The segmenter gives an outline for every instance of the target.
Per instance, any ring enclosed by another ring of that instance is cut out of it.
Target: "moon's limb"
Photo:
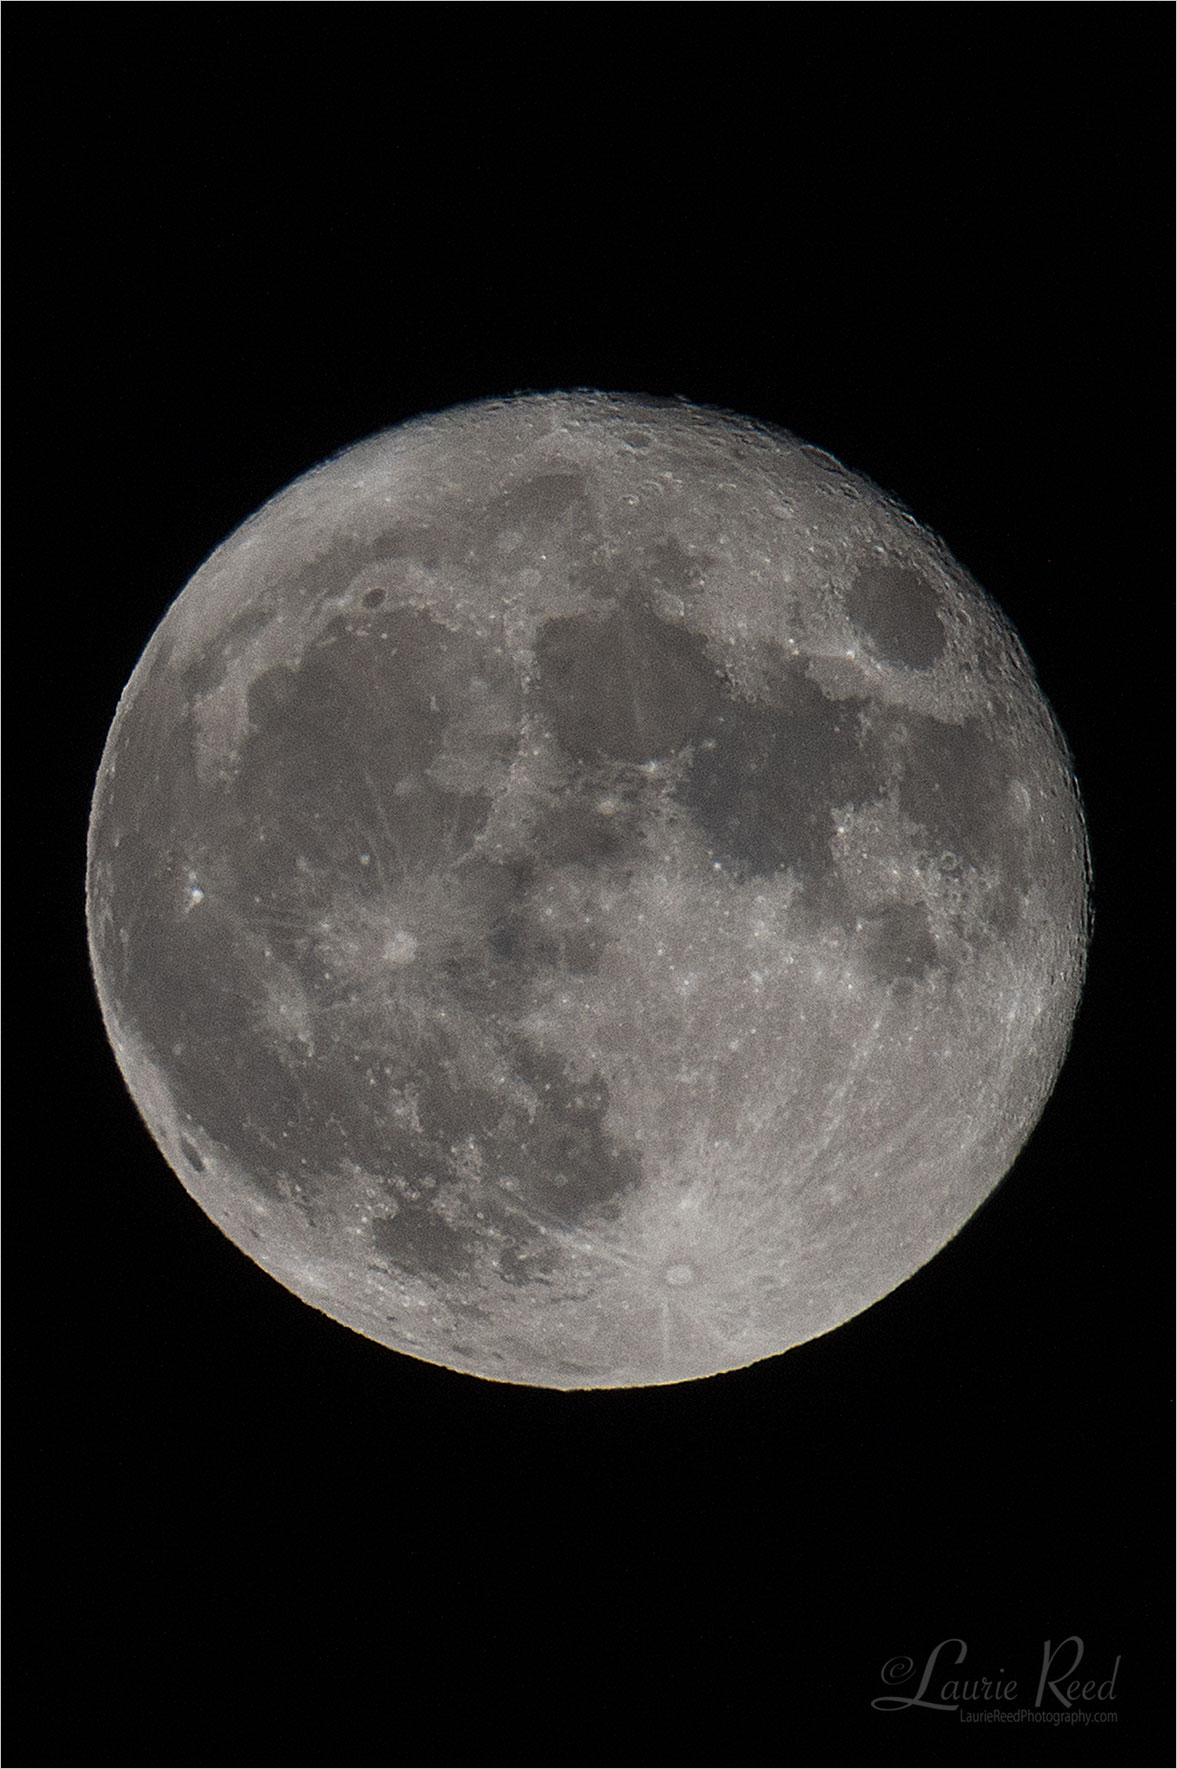
[[[87,879],[91,953],[105,1019],[132,1095],[183,1183],[233,1240],[305,1300],[391,1347],[483,1376],[568,1388],[674,1381],[749,1363],[832,1328],[889,1291],[936,1252],[998,1183],[1027,1137],[1058,1073],[1083,978],[1087,873],[1082,813],[1066,747],[1013,631],[968,575],[891,499],[785,433],[680,404],[574,393],[460,408],[375,437],[295,482],[214,552],[160,624],[120,702],[95,789]]]

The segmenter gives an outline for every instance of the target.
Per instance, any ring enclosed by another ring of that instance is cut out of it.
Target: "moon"
[[[86,908],[96,993],[123,1077],[158,1147],[203,1210],[250,1257],[308,1304],[395,1351],[484,1378],[567,1390],[679,1382],[749,1365],[835,1328],[893,1290],[948,1242],[1007,1173],[1052,1091],[1083,985],[1089,870],[1083,811],[1068,749],[1015,632],[994,603],[899,502],[788,432],[684,401],[577,392],[486,401],[417,419],[353,447],[292,483],[224,542],[167,610],[122,695],[99,770],[90,820]]]

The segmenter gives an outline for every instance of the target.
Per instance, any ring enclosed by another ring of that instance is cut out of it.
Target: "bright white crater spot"
[[[418,945],[416,938],[410,933],[404,930],[397,930],[385,943],[384,954],[386,962],[396,965],[403,965],[411,962],[416,956]]]

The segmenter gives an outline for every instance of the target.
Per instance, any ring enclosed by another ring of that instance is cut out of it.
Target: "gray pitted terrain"
[[[236,532],[197,574],[155,633],[120,703],[94,795],[88,893],[92,956],[103,1012],[128,1085],[162,1149],[201,1205],[253,1258],[316,1307],[394,1348],[484,1376],[563,1387],[675,1381],[747,1363],[833,1327],[894,1287],[944,1244],[1001,1178],[1034,1124],[1062,1058],[1083,975],[1086,843],[1065,747],[1010,627],[937,542],[880,492],[788,435],[688,405],[575,393],[466,407],[377,436],[296,482]]]

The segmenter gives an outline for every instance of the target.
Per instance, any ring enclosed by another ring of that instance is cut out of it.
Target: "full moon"
[[[1082,984],[1087,934],[1087,850],[1082,809],[1066,745],[1012,626],[939,541],[885,493],[787,432],[687,402],[576,392],[488,401],[417,419],[353,447],[294,482],[223,542],[163,616],[118,704],[93,797],[87,875],[89,946],[104,1022],[128,1088],[159,1148],[200,1206],[250,1258],[313,1307],[396,1351],[487,1379],[567,1389],[672,1383],[741,1367],[831,1330],[893,1290],[944,1246],[1001,1180],[1032,1130],[1061,1066]]]

